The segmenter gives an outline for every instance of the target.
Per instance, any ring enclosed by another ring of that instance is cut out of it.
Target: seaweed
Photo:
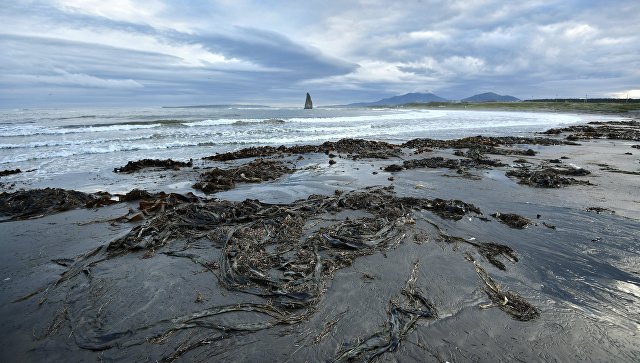
[[[226,161],[254,157],[263,157],[288,154],[325,153],[328,155],[333,152],[348,154],[350,158],[357,159],[368,158],[385,159],[400,155],[400,148],[396,145],[384,142],[359,139],[342,139],[336,142],[328,141],[320,145],[299,145],[287,147],[283,145],[278,147],[266,146],[245,148],[240,150],[204,157],[205,160]]]
[[[143,159],[136,161],[129,161],[125,166],[118,168],[114,168],[114,173],[131,173],[139,171],[145,168],[156,168],[163,169],[178,170],[182,167],[190,167],[194,165],[192,160],[185,162],[175,161],[171,159],[162,160],[158,159]]]
[[[292,173],[294,169],[290,168],[287,164],[279,160],[273,160],[257,159],[249,163],[226,169],[215,168],[200,175],[201,180],[193,185],[193,188],[201,190],[206,193],[214,193],[231,189],[235,187],[237,183],[259,183],[265,181],[276,179],[286,174]]]
[[[8,176],[10,175],[22,173],[22,172],[20,169],[8,170],[9,169],[0,171],[0,177]]]
[[[511,136],[501,137],[495,137],[475,136],[465,138],[450,140],[440,140],[424,138],[413,139],[403,144],[402,147],[412,148],[416,149],[423,148],[454,148],[459,149],[463,148],[486,147],[496,147],[502,145],[506,145],[510,146],[519,144],[538,145],[542,145],[547,146],[569,144],[565,141],[548,138],[515,137]],[[488,149],[492,151],[497,149]]]
[[[226,290],[252,296],[249,300],[230,304],[210,303],[198,288],[195,292],[194,312],[143,322],[125,329],[104,322],[99,310],[105,303],[87,292],[75,291],[73,300],[66,300],[66,321],[73,326],[76,344],[83,349],[98,350],[164,342],[172,337],[185,340],[162,360],[171,361],[209,343],[280,326],[300,324],[318,310],[318,305],[337,271],[349,267],[358,258],[396,248],[407,238],[414,237],[414,212],[429,211],[444,218],[459,219],[471,213],[481,214],[477,207],[459,200],[425,199],[396,196],[391,187],[374,187],[346,193],[338,192],[330,196],[313,195],[289,204],[270,204],[252,200],[237,202],[201,199],[192,195],[154,194],[135,190],[128,194],[131,199],[142,197],[140,210],[148,210],[140,224],[134,227],[125,235],[73,259],[66,259],[55,262],[68,268],[51,286],[40,289],[18,300],[25,300],[40,294],[42,303],[55,288],[78,286],[78,277],[87,276],[85,285],[100,285],[100,279],[92,273],[98,266],[133,254],[142,259],[166,258],[185,259],[201,267]],[[406,335],[420,319],[437,318],[436,309],[419,290],[416,283],[419,264],[417,260],[401,294],[389,302],[385,328],[350,348],[339,352],[335,360],[344,361],[359,358],[371,359],[397,349]],[[508,247],[493,243],[469,242],[493,264],[500,268],[499,254],[517,262],[516,253]],[[338,322],[340,316],[326,324],[313,340],[318,343]],[[512,303],[503,309],[517,309],[512,306],[520,301],[515,295],[499,291],[492,293],[496,300],[506,295]],[[444,240],[465,240],[449,236],[432,221],[433,225]],[[185,337],[177,332],[192,330],[208,334]],[[356,218],[339,217],[344,211],[359,211]],[[239,314],[246,314],[250,321],[233,319]],[[53,331],[60,330],[56,319]]]
[[[516,214],[508,213],[502,213],[498,212],[491,215],[492,217],[496,218],[505,224],[512,228],[518,229],[522,229],[526,228],[532,224],[531,220],[525,217]]]
[[[640,175],[640,171],[633,171],[621,170],[611,166],[607,164],[597,164],[600,168],[600,170],[615,173],[631,175]]]
[[[388,320],[383,330],[379,331],[360,341],[351,348],[341,350],[338,354],[334,361],[337,362],[349,362],[358,359],[369,362],[387,352],[393,352],[398,349],[402,341],[420,319],[433,319],[437,318],[437,311],[433,304],[427,299],[416,285],[417,281],[417,274],[419,267],[419,261],[415,261],[411,273],[401,292],[401,298],[392,299],[389,303],[388,308]]]
[[[54,188],[47,188],[43,189],[38,189],[19,191],[8,193],[6,192],[0,193],[0,215],[11,216],[10,220],[20,220],[40,217],[51,214],[83,207],[89,208],[94,207],[98,207],[115,203],[108,193],[101,193],[89,194],[77,191]]]
[[[608,208],[600,207],[589,207],[585,209],[585,211],[590,212],[594,212],[598,214],[603,213],[611,214],[615,214],[615,211],[612,210]]]
[[[507,165],[497,160],[489,159],[484,158],[482,155],[476,155],[475,158],[461,159],[446,159],[442,157],[433,157],[429,158],[405,160],[402,165],[394,164],[387,165],[384,170],[388,172],[396,172],[405,169],[430,168],[442,168],[456,170],[460,174],[466,174],[468,169],[482,169],[491,166],[498,167]]]
[[[640,141],[640,123],[636,121],[615,121],[606,123],[600,122],[591,122],[587,125],[575,125],[563,128],[556,128],[547,130],[542,134],[557,135],[563,133],[571,133],[565,138],[568,140],[577,141],[577,140],[600,139],[629,140],[636,141]]]
[[[581,168],[567,168],[563,169],[557,168],[545,168],[538,170],[532,170],[525,168],[526,169],[514,170],[510,170],[506,172],[506,176],[519,178],[519,184],[522,184],[542,188],[558,188],[570,185],[590,185],[590,181],[576,180],[578,179],[562,176],[565,175],[584,176],[589,174],[589,171]]]
[[[492,303],[492,304],[481,307],[486,308],[496,306],[501,310],[510,315],[513,319],[521,321],[529,321],[537,318],[541,315],[538,309],[516,293],[509,291],[504,291],[500,285],[496,283],[482,267],[474,261],[472,261],[478,275],[483,282],[485,292]]]
[[[483,242],[477,243],[467,242],[472,245],[475,246],[479,253],[483,256],[493,265],[497,268],[504,271],[506,267],[503,262],[497,259],[498,256],[502,255],[512,262],[517,262],[518,260],[514,250],[511,247],[495,243],[489,242]]]
[[[404,168],[402,166],[395,164],[391,164],[386,166],[385,166],[383,170],[387,172],[395,172],[402,171]]]

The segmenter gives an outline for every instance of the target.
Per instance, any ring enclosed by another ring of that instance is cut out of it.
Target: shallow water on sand
[[[359,190],[371,185],[394,185],[398,195],[422,198],[457,198],[477,205],[486,216],[497,211],[517,213],[533,220],[535,224],[524,230],[514,230],[494,220],[486,221],[473,217],[455,221],[442,219],[430,212],[414,212],[415,228],[434,231],[431,223],[464,240],[493,242],[510,246],[516,251],[518,262],[505,261],[506,272],[480,261],[490,275],[504,288],[518,293],[540,310],[540,318],[526,322],[516,321],[496,307],[482,309],[489,302],[473,265],[464,256],[475,252],[466,245],[428,239],[419,244],[407,237],[396,248],[356,259],[351,266],[337,271],[312,314],[303,322],[252,332],[237,333],[206,329],[192,329],[168,335],[162,343],[145,342],[145,337],[161,335],[172,323],[169,319],[216,306],[261,302],[256,296],[224,289],[210,272],[186,258],[176,258],[160,253],[145,259],[142,251],[90,264],[85,273],[45,293],[47,303],[39,305],[42,294],[21,303],[12,301],[56,280],[65,269],[50,260],[76,257],[127,233],[129,225],[86,224],[126,213],[126,204],[94,211],[76,210],[30,221],[0,223],[0,231],[4,237],[0,265],[4,277],[0,314],[3,326],[0,336],[7,343],[2,358],[32,360],[73,359],[155,360],[170,356],[185,342],[204,341],[200,347],[184,354],[186,360],[256,361],[268,356],[274,361],[327,361],[389,325],[390,302],[403,298],[402,292],[415,262],[420,261],[415,283],[437,310],[438,318],[419,320],[395,351],[387,353],[382,358],[400,361],[490,361],[500,360],[551,361],[637,361],[640,355],[637,345],[640,317],[636,308],[640,303],[638,267],[638,220],[590,212],[576,206],[558,206],[553,192],[522,186],[487,173],[480,181],[442,176],[450,171],[420,170],[395,173],[393,182],[387,180],[388,173],[371,174],[380,167],[371,161],[342,159],[332,168],[314,167],[270,183],[245,185],[216,196],[237,201],[256,197],[272,203],[288,203],[315,193],[330,195],[334,189]],[[218,260],[222,251],[205,238],[190,245],[186,251],[193,256]],[[221,325],[264,321],[264,316],[249,312],[222,315],[215,323]],[[353,212],[326,216],[326,224],[348,217],[352,219],[362,217]],[[326,161],[325,155],[308,155],[301,167]],[[168,249],[181,250],[180,243]],[[200,293],[205,302],[196,302]]]

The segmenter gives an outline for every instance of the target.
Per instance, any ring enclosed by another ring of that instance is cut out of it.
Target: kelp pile
[[[439,156],[429,158],[405,160],[402,165],[393,164],[386,166],[384,170],[392,172],[399,171],[406,169],[431,168],[433,169],[438,168],[443,168],[455,170],[459,173],[463,173],[470,169],[478,169],[485,168],[489,166],[503,166],[507,165],[500,162],[500,161],[478,157],[474,159],[447,159]]]
[[[193,185],[193,188],[200,190],[206,193],[213,193],[228,190],[234,188],[237,183],[259,183],[265,181],[274,180],[286,174],[293,173],[294,169],[282,161],[278,160],[256,159],[254,161],[235,167],[225,169],[215,168],[201,174],[201,180]]]
[[[174,208],[183,203],[200,203],[200,198],[191,193],[184,195],[176,193],[167,193],[163,192],[155,193],[151,193],[145,190],[134,189],[123,195],[117,195],[120,202],[130,202],[139,201],[138,211],[130,209],[127,214],[116,218],[110,219],[111,224],[138,222],[148,219],[156,214],[161,213]]]
[[[361,139],[342,139],[336,142],[328,141],[318,145],[309,145],[283,146],[275,147],[269,146],[253,147],[247,148],[232,152],[223,153],[203,158],[204,160],[226,161],[252,157],[283,156],[283,155],[313,153],[324,153],[329,154],[334,152],[344,154],[349,158],[356,159],[368,158],[385,159],[400,155],[400,147],[386,142],[365,140]]]
[[[45,188],[22,191],[18,191],[10,193],[6,192],[0,193],[0,216],[7,216],[12,218],[9,220],[19,220],[39,217],[58,212],[70,210],[82,207],[91,208],[115,203],[107,193],[101,193],[89,194],[76,191],[57,188]]]
[[[553,128],[543,132],[543,134],[552,135],[558,135],[562,133],[569,133],[566,139],[572,141],[594,139],[632,140],[635,141],[640,141],[640,122],[636,121],[614,121],[605,123],[599,122],[591,122],[586,125],[575,125],[563,128]]]
[[[515,137],[511,136],[501,137],[495,137],[476,136],[458,139],[448,140],[443,140],[424,138],[413,139],[401,145],[404,147],[416,149],[433,148],[439,148],[443,149],[452,148],[458,149],[469,148],[482,148],[484,153],[505,155],[510,154],[521,154],[525,155],[531,153],[529,150],[507,149],[501,149],[496,147],[501,146],[511,146],[520,144],[549,146],[553,145],[574,144],[569,142],[555,139],[538,137],[534,138],[528,137]]]
[[[20,169],[15,169],[11,170],[7,169],[8,170],[4,170],[0,171],[0,177],[9,176],[9,175],[18,174],[22,172]]]
[[[319,145],[273,146],[250,147],[235,151],[208,156],[202,159],[217,161],[225,161],[256,157],[281,156],[294,154],[317,153],[332,153],[345,154],[347,158],[358,159],[366,158],[385,159],[400,156],[403,148],[415,149],[416,154],[428,152],[433,148],[439,148],[443,149],[452,148],[458,149],[467,148],[471,154],[520,155],[533,156],[536,152],[530,149],[524,150],[512,147],[522,144],[551,146],[552,145],[575,144],[571,142],[547,138],[509,137],[490,137],[477,136],[451,140],[440,140],[424,138],[414,139],[399,145],[385,142],[359,139],[342,139],[335,142],[329,141]],[[508,146],[502,149],[498,146]]]
[[[187,162],[175,161],[171,159],[159,160],[161,159],[143,159],[136,161],[130,161],[124,166],[119,168],[115,168],[113,172],[120,173],[132,173],[140,170],[146,168],[154,168],[161,169],[178,170],[183,167],[189,167],[193,166],[193,161],[191,160]]]
[[[512,213],[502,213],[499,212],[492,214],[492,217],[496,218],[505,224],[513,228],[518,229],[522,229],[526,228],[532,224],[531,220],[525,217]]]
[[[336,272],[349,266],[358,258],[398,247],[405,241],[418,240],[424,233],[432,233],[435,240],[472,246],[492,264],[504,271],[505,266],[497,257],[504,256],[513,262],[518,261],[515,252],[507,246],[489,242],[475,242],[449,235],[434,222],[423,215],[430,212],[443,218],[457,220],[469,215],[481,216],[481,211],[475,206],[457,200],[426,199],[396,196],[391,187],[378,187],[345,193],[337,192],[332,196],[313,195],[290,204],[268,204],[253,200],[238,202],[173,197],[177,202],[170,208],[160,208],[124,236],[63,264],[69,267],[53,285],[26,297],[42,294],[41,303],[51,291],[65,287],[71,290],[56,321],[67,321],[72,327],[77,345],[85,349],[96,350],[180,341],[163,360],[171,361],[195,349],[236,336],[254,333],[279,326],[294,325],[308,320],[317,310],[317,306]],[[103,309],[114,299],[105,293],[106,280],[94,271],[104,271],[106,265],[132,260],[131,255],[150,261],[156,258],[186,259],[199,266],[226,291],[244,294],[246,301],[211,305],[198,293],[195,303],[207,305],[194,312],[151,321],[143,320],[124,328],[107,319]],[[391,300],[388,306],[388,321],[383,330],[337,353],[335,360],[372,359],[386,352],[394,351],[419,319],[437,318],[436,308],[417,287],[418,261],[399,297]],[[531,305],[515,294],[503,291],[485,274],[483,280],[491,289],[486,293],[501,309],[520,321],[535,317]],[[139,191],[129,197],[150,197]],[[200,334],[180,334],[195,330]],[[172,197],[164,194],[164,202]]]
[[[112,222],[137,222],[147,218],[152,215],[183,203],[195,203],[200,199],[191,193],[185,195],[174,193],[151,193],[144,190],[134,189],[125,194],[112,194],[105,192],[87,193],[57,188],[46,188],[42,189],[23,190],[10,193],[6,192],[0,193],[0,216],[10,217],[9,221],[14,220],[32,219],[79,208],[98,208],[122,202],[130,202],[139,201],[138,211],[130,210],[128,215],[113,219]]]
[[[537,169],[521,168],[523,169],[510,170],[506,172],[506,176],[515,177],[519,180],[519,184],[522,184],[534,187],[543,188],[559,188],[570,185],[589,185],[591,182],[576,179],[568,176],[583,176],[591,174],[588,170],[582,168],[568,167],[544,167],[544,166]]]

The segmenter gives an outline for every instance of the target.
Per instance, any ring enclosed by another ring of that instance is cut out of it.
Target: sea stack
[[[304,109],[312,109],[313,107],[312,101],[310,96],[309,93],[306,93],[306,97]]]

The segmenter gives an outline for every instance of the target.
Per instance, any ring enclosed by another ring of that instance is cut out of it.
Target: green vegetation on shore
[[[399,106],[396,108],[425,109],[478,110],[496,110],[521,111],[570,112],[591,113],[608,114],[626,114],[630,116],[640,116],[640,103],[630,103],[578,102],[546,102],[528,101],[526,102],[495,102],[473,103],[451,103],[447,102],[421,103],[411,103]]]

